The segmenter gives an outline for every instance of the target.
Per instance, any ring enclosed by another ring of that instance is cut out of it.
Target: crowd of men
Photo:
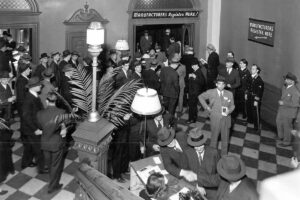
[[[142,117],[128,112],[123,118],[128,123],[114,131],[113,138],[110,148],[110,176],[120,182],[124,182],[124,173],[128,173],[128,165],[130,161],[135,161],[152,155],[161,154],[164,166],[168,172],[176,177],[195,183],[200,193],[212,199],[257,199],[257,193],[252,183],[245,175],[245,164],[237,157],[228,155],[230,132],[236,118],[240,113],[249,123],[253,123],[256,134],[260,134],[260,110],[264,87],[264,83],[260,75],[261,68],[254,63],[248,70],[248,61],[243,58],[237,64],[233,52],[229,52],[225,60],[225,65],[220,64],[220,60],[215,48],[212,44],[207,44],[208,59],[198,59],[194,54],[193,48],[189,46],[180,48],[167,28],[164,43],[155,45],[152,50],[152,41],[146,30],[141,42],[141,52],[137,52],[134,57],[124,56],[114,49],[110,49],[106,59],[101,61],[102,76],[98,78],[100,82],[112,78],[117,89],[133,79],[137,79],[146,87],[156,90],[161,99],[163,107],[161,112],[147,119],[146,136],[146,144],[143,143]],[[59,183],[66,150],[65,145],[68,133],[65,123],[57,124],[55,118],[60,114],[70,111],[70,107],[58,102],[57,92],[72,106],[71,80],[75,69],[80,65],[86,66],[89,71],[92,61],[88,56],[79,60],[80,54],[75,51],[52,52],[50,57],[47,53],[42,53],[40,57],[40,63],[36,66],[31,63],[31,57],[24,48],[14,46],[11,50],[7,48],[12,41],[0,37],[0,116],[6,120],[8,125],[13,121],[13,104],[18,112],[21,123],[20,131],[24,149],[22,159],[22,169],[29,167],[37,167],[39,173],[49,173],[49,181],[48,192],[51,193],[63,187]],[[281,146],[291,145],[291,133],[294,121],[298,114],[299,102],[299,92],[295,86],[297,79],[294,74],[288,73],[284,78],[286,84],[283,88],[277,117],[278,139],[282,141]],[[189,124],[197,122],[199,108],[206,112],[210,118],[211,130],[210,144],[205,143],[207,139],[200,129],[193,129],[188,133],[177,130],[176,119],[182,114],[184,105],[188,107],[189,119],[185,122]],[[14,173],[13,165],[9,166],[0,181],[4,181],[8,173]],[[217,149],[218,139],[221,134],[221,159]],[[13,50],[20,56],[20,60],[14,60]],[[112,72],[117,67],[121,68],[113,78]],[[11,158],[7,158],[8,163],[12,163]]]

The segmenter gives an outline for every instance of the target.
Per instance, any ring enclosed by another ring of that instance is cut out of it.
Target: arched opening
[[[200,12],[201,14],[200,3],[198,0],[180,0],[182,1],[174,0],[131,0],[128,10],[129,17],[128,32],[129,37],[128,39],[131,50],[131,54],[140,50],[140,39],[146,29],[153,38],[152,47],[153,48],[157,45],[164,46],[163,41],[164,34],[166,29],[171,29],[171,35],[174,36],[176,41],[180,41],[182,49],[183,51],[184,45],[188,45],[193,46],[196,53],[199,51],[200,41],[199,37],[200,33]]]
[[[8,0],[4,1],[0,1],[0,36],[4,30],[10,32],[17,44],[17,46],[24,46],[28,51],[31,55],[34,63],[38,62],[39,48],[39,18],[38,18],[40,14],[38,5],[36,0]]]

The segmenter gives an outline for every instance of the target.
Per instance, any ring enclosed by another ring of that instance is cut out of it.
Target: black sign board
[[[249,18],[249,19],[248,40],[259,43],[264,44],[270,46],[274,46],[275,27],[275,22],[271,22]]]
[[[155,18],[197,18],[199,15],[199,11],[136,11],[132,13],[132,18],[135,19]]]

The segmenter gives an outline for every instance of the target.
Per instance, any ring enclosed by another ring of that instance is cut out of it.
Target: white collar
[[[163,128],[164,123],[163,122],[163,117],[160,121],[155,118],[154,117],[154,121],[157,126],[158,126],[158,123],[162,123],[161,124]]]
[[[7,90],[7,85],[5,85],[1,83],[1,84],[5,90],[6,88]]]
[[[221,94],[224,95],[224,89],[223,91],[219,91],[217,88],[217,90],[220,97]]]
[[[238,186],[241,182],[241,180],[234,182],[229,185],[229,193],[233,192],[234,189],[238,187]]]
[[[289,85],[285,88],[287,89],[293,86],[294,85]]]
[[[30,79],[28,77],[23,75],[24,74],[21,74],[22,76],[28,80]]]
[[[175,145],[176,149],[179,149],[182,153],[182,149],[180,145],[176,139],[175,140]]]
[[[38,95],[36,92],[29,89],[29,92],[34,96],[35,96],[37,99]]]

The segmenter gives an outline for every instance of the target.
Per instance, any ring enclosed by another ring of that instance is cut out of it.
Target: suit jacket
[[[216,52],[212,52],[208,57],[207,62],[207,66],[206,64],[207,70],[207,77],[212,78],[216,78],[218,73],[218,66],[220,65],[219,56]]]
[[[248,69],[246,68],[243,70],[239,69],[240,78],[241,84],[239,88],[238,86],[238,89],[244,91],[245,93],[246,89],[247,91],[248,85],[251,79],[251,75]]]
[[[60,93],[71,106],[72,106],[73,102],[72,97],[70,84],[69,83],[70,79],[66,76],[65,75],[62,77],[61,84],[61,88]]]
[[[189,167],[192,171],[196,173],[198,178],[198,185],[204,187],[218,187],[220,183],[220,178],[217,172],[217,164],[220,159],[220,155],[218,154],[218,150],[209,146],[205,146],[205,149],[201,165],[200,166],[199,159],[197,153],[195,149],[191,147],[186,149],[185,153],[188,161]]]
[[[147,52],[146,51],[151,49],[152,43],[152,38],[149,34],[148,38],[147,40],[145,36],[142,36],[140,39],[140,44],[141,50],[143,54]]]
[[[40,128],[43,132],[41,138],[41,149],[48,151],[56,152],[62,148],[63,148],[64,144],[64,139],[61,137],[60,132],[60,128],[59,124],[55,123],[55,117],[59,115],[65,113],[65,111],[54,106],[50,106],[45,109],[38,112],[37,115],[38,123]]]
[[[129,69],[127,72],[127,77],[125,74],[122,68],[115,77],[115,85],[116,89],[120,88],[122,86],[126,83],[130,81],[131,79],[131,72]]]
[[[167,50],[167,54],[169,59],[176,53],[180,53],[180,45],[176,42],[172,43],[171,43],[168,48]]]
[[[222,179],[222,180],[218,189],[217,194],[217,200],[258,200],[258,194],[256,190],[256,188],[254,184],[249,178],[245,177],[246,178],[241,179],[241,183],[229,194],[229,187],[230,183]]]
[[[45,67],[44,65],[40,64],[38,65],[37,66],[34,72],[33,71],[33,76],[36,76],[40,78],[41,81],[43,79],[42,72],[45,71],[48,66]]]
[[[59,90],[61,87],[62,81],[64,80],[62,80],[64,76],[64,72],[62,71],[64,67],[64,66],[68,64],[68,62],[64,60],[62,60],[59,62],[58,69],[58,70],[55,75],[56,81],[56,88],[57,86]],[[55,71],[54,72],[55,74]]]
[[[8,103],[8,98],[12,97],[12,92],[10,87],[7,83],[6,90],[0,82],[0,105],[3,104]]]
[[[55,87],[58,87],[59,85],[60,80],[61,82],[61,73],[59,69],[59,65],[53,61],[52,61],[50,65],[49,66],[52,70],[54,74],[54,77],[50,79],[52,80],[51,81]]]
[[[254,78],[252,76],[251,78],[249,86],[248,84],[247,94],[251,95],[255,100],[256,101],[261,102],[263,94],[264,88],[264,83],[260,76],[258,76]]]
[[[181,64],[180,64],[176,70],[178,74],[179,78],[179,85],[182,90],[185,86],[186,69],[186,66]]]
[[[161,92],[163,96],[174,98],[178,98],[180,89],[179,86],[179,78],[178,74],[173,68],[169,67],[163,67],[161,70],[160,76],[161,84]]]
[[[300,93],[298,89],[294,85],[286,89],[286,85],[282,87],[282,91],[281,100],[283,101],[283,105],[279,105],[278,111],[278,115],[289,118],[296,118],[297,112],[300,106]]]
[[[219,95],[217,89],[217,88],[213,89],[210,89],[198,96],[198,98],[203,107],[206,109],[209,107],[212,109],[210,113],[210,117],[211,125],[214,126],[219,126],[221,118],[225,118],[227,127],[230,128],[231,124],[231,119],[230,114],[233,111],[235,107],[234,102],[233,95],[230,91],[226,90],[223,90],[223,100]],[[226,116],[222,116],[222,106],[224,106],[228,108],[229,114]],[[207,99],[209,102],[209,106],[206,102]]]
[[[157,133],[159,130],[159,129],[154,120],[155,119],[149,119],[147,120],[146,135],[146,143],[147,155],[151,155],[154,151],[152,147],[153,147],[154,144],[158,144],[157,141]],[[163,126],[166,127],[173,127],[175,126],[174,119],[169,113],[163,115]]]
[[[190,77],[188,79],[189,81],[189,87],[188,94],[193,96],[194,95],[198,96],[200,94],[204,91],[205,85],[205,79],[202,72],[200,68],[193,72],[196,76],[196,78]],[[188,75],[186,76],[188,77]]]
[[[144,82],[147,87],[150,88],[155,89],[159,94],[160,89],[160,85],[159,78],[154,70],[150,69],[146,70],[144,70],[142,74],[143,76]]]
[[[184,153],[187,147],[188,149],[187,142],[187,136],[185,132],[177,132],[175,137],[179,144],[183,152],[179,152],[172,148],[165,146],[160,148],[160,152],[163,164],[166,170],[172,175],[178,178],[180,178],[180,171],[183,169],[187,170],[188,169],[188,164],[187,159]]]
[[[0,73],[5,71],[10,72],[11,72],[11,70],[9,64],[9,58],[6,53],[0,50]]]
[[[28,90],[26,87],[27,82],[28,84],[28,79],[21,75],[19,75],[16,81],[16,90],[15,88],[16,96],[16,102],[20,105],[22,105],[25,99],[26,94]]]
[[[25,135],[34,135],[34,132],[38,129],[39,129],[37,118],[37,112],[43,109],[43,106],[41,102],[39,97],[35,97],[34,95],[29,92],[27,92],[25,100],[22,107],[23,113],[22,112],[21,123],[21,129]]]
[[[232,68],[231,73],[230,71],[230,75],[227,71],[227,68],[225,68],[223,72],[219,72],[219,74],[224,76],[226,81],[226,84],[230,84],[231,86],[230,88],[228,87],[225,88],[227,89],[234,93],[235,89],[239,87],[240,85],[240,75],[238,71],[238,70]]]

